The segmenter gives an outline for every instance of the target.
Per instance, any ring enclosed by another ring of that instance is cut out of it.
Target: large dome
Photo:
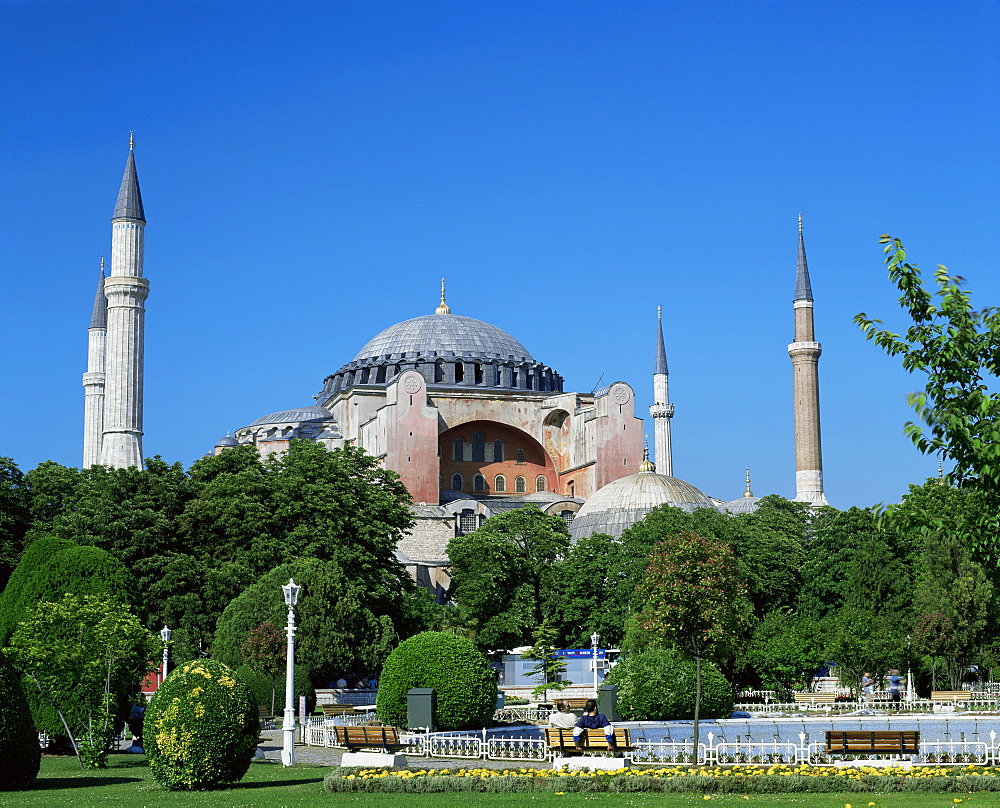
[[[371,339],[355,356],[354,362],[385,356],[411,353],[420,355],[453,353],[466,358],[489,358],[534,361],[527,350],[513,337],[494,325],[473,318],[452,314],[432,314],[418,317],[390,326]]]
[[[699,508],[714,508],[712,501],[694,486],[680,479],[646,471],[613,481],[604,486],[588,499],[570,525],[571,535],[575,541],[597,533],[604,533],[616,538],[621,536],[624,530],[642,519],[655,508],[665,504],[680,508],[689,513]]]

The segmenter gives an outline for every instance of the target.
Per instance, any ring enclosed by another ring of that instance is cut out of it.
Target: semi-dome
[[[597,533],[603,533],[618,538],[629,527],[642,519],[655,508],[661,505],[671,505],[690,513],[699,508],[714,508],[712,501],[697,488],[683,480],[649,471],[643,471],[637,474],[618,479],[604,486],[589,498],[577,514],[570,526],[571,535],[575,541]]]
[[[735,515],[748,514],[756,512],[759,506],[760,498],[752,496],[743,496],[738,499],[727,502],[720,506],[720,510],[731,515]]]
[[[231,434],[227,433],[227,435],[219,439],[215,445],[215,448],[229,448],[238,446],[238,442],[233,438]]]
[[[513,359],[532,362],[533,358],[519,341],[495,325],[469,317],[452,314],[430,314],[404,321],[388,327],[371,339],[355,356],[354,361],[409,354],[424,356],[429,354],[442,355],[449,352],[467,358]]]
[[[299,423],[303,422],[332,419],[333,417],[329,411],[319,406],[307,406],[298,408],[276,412],[259,418],[251,423],[251,427],[269,424]]]

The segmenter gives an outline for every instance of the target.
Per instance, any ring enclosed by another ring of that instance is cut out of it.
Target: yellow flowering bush
[[[145,716],[143,740],[152,774],[158,783],[171,790],[207,789],[239,781],[245,775],[257,745],[258,731],[257,707],[249,688],[222,663],[210,660],[194,660],[173,671],[153,697]]]
[[[576,771],[526,768],[499,770],[484,768],[401,770],[377,769],[335,769],[325,778],[326,793],[354,792],[413,793],[474,792],[513,793],[545,792],[554,793],[608,792],[613,793],[649,792],[749,794],[753,793],[824,792],[1000,792],[1000,768],[981,766],[951,768],[935,767],[874,767],[842,768],[826,766],[776,764],[769,766],[626,768],[615,771]]]

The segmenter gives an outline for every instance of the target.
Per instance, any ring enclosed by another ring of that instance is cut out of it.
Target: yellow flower
[[[703,798],[703,800],[710,800],[712,796],[708,795],[704,795]]]

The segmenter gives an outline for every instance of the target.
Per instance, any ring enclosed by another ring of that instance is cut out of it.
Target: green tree
[[[28,788],[37,776],[40,766],[41,752],[38,740],[38,734],[32,722],[29,708],[21,683],[21,675],[0,652],[0,760],[4,761],[0,769],[0,791]]]
[[[808,617],[797,615],[786,609],[775,609],[764,616],[755,628],[748,652],[748,657],[765,687],[787,694],[807,687],[826,660],[826,650],[819,622]]]
[[[634,571],[637,564],[632,549],[624,543],[604,534],[595,534],[577,542],[566,552],[563,560],[558,563],[555,578],[554,618],[559,631],[559,639],[568,647],[588,647],[592,632],[598,632],[609,647],[620,645],[624,641],[626,617],[632,612],[636,581]],[[639,565],[644,568],[644,557]]]
[[[557,647],[555,643],[558,636],[557,630],[544,623],[535,629],[533,635],[534,645],[522,653],[523,658],[537,662],[529,671],[530,676],[538,677],[539,683],[533,690],[533,694],[540,695],[547,701],[547,694],[549,690],[561,691],[571,684],[563,681],[561,677],[565,673],[567,665],[565,658],[556,655]]]
[[[987,570],[995,571],[1000,561],[1000,394],[990,391],[988,384],[1000,374],[1000,309],[975,310],[963,279],[939,265],[934,273],[934,290],[925,286],[918,266],[908,263],[906,251],[900,240],[885,234],[881,237],[890,279],[901,293],[899,303],[912,322],[903,335],[881,327],[883,322],[861,313],[853,319],[867,337],[891,356],[902,356],[903,369],[923,375],[924,390],[909,394],[909,402],[922,424],[908,422],[904,429],[921,452],[951,459],[954,465],[947,478],[960,488],[970,489],[976,501],[974,524],[963,526],[961,538]],[[936,520],[951,522],[946,515],[930,513],[921,514],[917,522],[931,528]]]
[[[10,457],[0,457],[0,590],[2,590],[16,565],[24,548],[25,536],[30,525],[30,516],[27,500],[27,491],[24,476]]]
[[[878,676],[891,668],[906,668],[908,615],[898,616],[889,611],[875,612],[849,605],[829,613],[821,622],[821,633],[824,638],[827,658],[835,663],[841,683],[849,683],[855,690],[859,689],[862,672],[869,671]]]
[[[694,746],[698,749],[701,690],[701,662],[704,657],[718,655],[732,648],[749,628],[752,620],[752,608],[747,598],[747,585],[739,569],[730,546],[723,541],[704,537],[692,532],[684,532],[665,538],[653,547],[643,581],[637,592],[643,600],[642,625],[694,659],[696,670],[696,691],[694,715]]]
[[[22,623],[4,651],[34,689],[55,711],[78,756],[81,767],[102,767],[106,764],[108,744],[113,734],[115,716],[129,703],[142,678],[156,667],[149,661],[158,657],[162,645],[117,601],[67,594],[57,603],[41,602]]]
[[[241,647],[242,654],[250,668],[266,675],[271,681],[270,708],[270,715],[275,715],[276,688],[277,690],[276,677],[285,669],[287,649],[287,635],[269,620],[262,623],[248,635]]]
[[[533,628],[543,623],[553,610],[557,579],[557,563],[571,546],[569,532],[562,518],[543,514],[535,505],[511,510],[490,518],[476,532],[451,539],[446,552],[452,564],[452,581],[450,593],[471,618],[478,622],[477,643],[482,647],[517,647],[530,637]]]

